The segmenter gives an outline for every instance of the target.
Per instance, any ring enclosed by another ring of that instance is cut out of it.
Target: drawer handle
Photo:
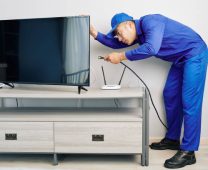
[[[6,133],[5,136],[5,140],[17,140],[17,134],[15,133]]]
[[[104,141],[104,135],[101,135],[96,134],[92,135],[92,141]]]

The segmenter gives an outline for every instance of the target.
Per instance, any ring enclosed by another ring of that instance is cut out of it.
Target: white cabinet
[[[70,91],[70,87],[62,87],[45,86],[38,87],[29,86],[25,87],[20,87],[13,89],[0,89],[0,95],[2,99],[2,107],[0,113],[0,153],[54,153],[54,164],[58,164],[57,154],[67,153],[72,154],[82,153],[89,154],[141,154],[141,164],[147,166],[149,162],[148,147],[149,140],[148,115],[149,106],[148,105],[148,97],[145,88],[123,88],[119,90],[104,90],[89,88],[87,92],[82,91],[81,95],[75,90]],[[133,108],[121,107],[97,107],[95,102],[95,107],[80,107],[72,108],[52,107],[48,108],[36,107],[34,108],[28,107],[9,108],[4,105],[4,99],[8,98],[37,99],[73,99],[86,100],[93,99],[97,101],[109,99],[110,100],[135,99],[138,103],[137,107]]]

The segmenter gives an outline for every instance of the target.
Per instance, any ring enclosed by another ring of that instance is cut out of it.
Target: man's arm
[[[145,35],[145,41],[142,45],[135,49],[131,50],[125,52],[125,55],[128,60],[139,60],[147,58],[152,56],[157,55],[158,52],[161,46],[164,33],[165,25],[165,24],[159,21],[151,20],[151,19],[144,22],[146,20],[143,20],[143,30]]]
[[[90,33],[94,38],[95,39],[104,45],[114,49],[125,48],[130,46],[132,45],[128,45],[118,41],[118,39],[114,38],[107,37],[106,35],[99,32],[91,25],[90,28]],[[136,42],[132,44],[133,46]]]
[[[121,42],[119,42],[117,38],[110,38],[106,36],[106,35],[99,32],[98,33],[98,34],[96,38],[95,39],[104,45],[109,47],[115,49],[125,48],[130,46],[132,45],[128,45]],[[133,45],[136,43],[132,44]]]

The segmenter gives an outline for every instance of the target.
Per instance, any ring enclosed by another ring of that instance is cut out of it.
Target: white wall
[[[90,0],[16,0],[0,0],[0,19],[19,18],[41,17],[56,16],[87,14],[91,15],[91,22],[101,32],[106,33],[110,28],[110,19],[115,13],[122,12],[128,13],[136,18],[138,18],[143,15],[153,13],[160,13],[177,20],[191,27],[199,33],[208,44],[208,15],[204,12],[207,11],[208,1],[206,0],[176,0],[172,1],[162,0]],[[170,64],[154,58],[141,61],[127,62],[127,64],[137,72],[144,80],[148,85],[151,90],[156,106],[160,114],[164,118],[164,109],[162,97],[162,91],[166,78]],[[91,38],[91,86],[101,86],[103,82],[100,66],[103,65],[106,71],[107,79],[108,83],[116,83],[121,73],[122,69],[122,65],[114,65],[97,60],[97,56],[107,54],[113,50],[103,46]],[[151,106],[150,115],[150,136],[155,137],[163,136],[164,132],[164,128],[160,124],[152,107]],[[208,105],[205,103],[208,103],[208,83],[206,84],[203,109],[202,128],[202,137],[208,137]],[[138,86],[138,81],[130,72],[126,72],[122,83],[125,86]]]

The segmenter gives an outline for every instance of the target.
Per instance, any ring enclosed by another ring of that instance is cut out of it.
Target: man
[[[200,140],[201,118],[201,114],[203,95],[205,82],[208,54],[207,46],[200,36],[190,28],[178,22],[158,14],[144,16],[139,19],[134,19],[130,16],[124,13],[120,13],[113,16],[111,22],[112,30],[106,35],[96,31],[96,30],[91,24],[90,33],[96,40],[105,45],[114,49],[123,48],[130,46],[137,43],[140,45],[137,48],[120,53],[114,52],[106,56],[105,60],[115,64],[119,63],[124,60],[141,60],[153,56],[172,63],[165,86],[163,93],[167,119],[168,129],[164,139],[157,143],[151,143],[150,148],[158,150],[163,150],[167,149],[178,150],[176,154],[171,158],[166,160],[164,164],[165,168],[180,168],[189,165],[194,164],[196,160],[194,151],[198,150]],[[180,136],[182,123],[184,120],[184,135],[180,144]]]

